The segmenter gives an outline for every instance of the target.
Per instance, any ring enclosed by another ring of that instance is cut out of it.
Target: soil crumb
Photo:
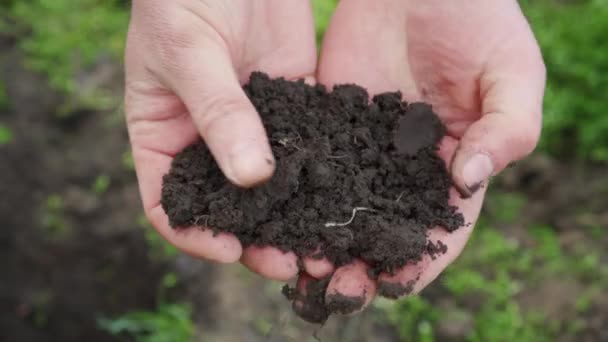
[[[445,128],[430,106],[423,103],[406,103],[399,92],[378,94],[371,99],[364,88],[350,84],[335,86],[331,92],[321,85],[311,86],[299,81],[273,79],[257,71],[243,88],[260,115],[267,131],[276,160],[276,172],[268,182],[251,189],[243,189],[230,184],[222,174],[204,143],[198,142],[186,148],[174,158],[170,172],[164,176],[161,203],[173,227],[180,229],[195,226],[207,226],[217,232],[234,233],[244,245],[274,246],[284,251],[293,251],[299,256],[309,256],[320,250],[316,257],[324,256],[339,267],[359,257],[372,267],[373,273],[392,272],[408,263],[419,261],[424,253],[445,253],[446,247],[442,243],[428,244],[428,230],[439,225],[452,232],[464,224],[463,216],[448,201],[452,181],[445,164],[436,154],[438,143],[445,134]]]

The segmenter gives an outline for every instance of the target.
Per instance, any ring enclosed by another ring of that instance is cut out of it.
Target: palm
[[[457,2],[451,3],[435,0],[423,2],[413,0],[403,2],[389,1],[372,4],[368,1],[355,0],[341,2],[326,33],[318,73],[318,81],[327,85],[355,82],[365,86],[372,93],[401,90],[407,101],[425,101],[432,105],[448,129],[448,135],[441,143],[440,155],[450,167],[462,139],[468,139],[478,131],[482,133],[487,122],[477,121],[484,115],[494,113],[497,106],[494,85],[505,73],[518,69],[518,65],[505,62],[505,50],[516,47],[526,53],[527,46],[521,47],[521,34],[525,44],[529,34],[527,26],[516,4],[505,1],[503,6],[487,5],[487,1]],[[430,240],[439,239],[448,246],[448,252],[434,260],[426,258],[417,265],[408,265],[394,276],[381,275],[379,282],[407,285],[415,282],[414,291],[418,291],[434,280],[445,267],[456,258],[463,248],[478,217],[482,205],[485,188],[465,201],[456,190],[452,188],[451,203],[459,207],[469,225],[449,234],[439,227],[430,233]],[[375,293],[377,285],[367,279],[363,263],[336,270],[346,276],[334,276],[328,290],[356,296],[362,287],[369,293]],[[480,32],[480,27],[493,27],[485,32]],[[459,174],[454,174],[455,180],[459,184]],[[358,281],[360,286],[348,285]],[[496,65],[501,65],[501,69],[492,69]],[[536,51],[532,40],[532,52]],[[368,301],[374,296],[367,296]]]
[[[276,77],[281,76],[289,79],[313,76],[316,66],[316,47],[310,7],[306,2],[277,0],[258,2],[244,0],[216,1],[167,2],[135,1],[126,58],[127,76],[126,102],[129,131],[144,207],[148,217],[160,234],[170,242],[191,255],[222,262],[236,261],[241,255],[241,246],[234,236],[225,234],[214,237],[210,231],[194,229],[176,231],[170,228],[167,217],[160,205],[162,175],[168,172],[172,158],[181,150],[206,133],[210,138],[207,143],[215,144],[217,151],[229,143],[226,139],[246,138],[248,125],[242,121],[240,127],[220,118],[200,118],[201,113],[192,113],[188,110],[192,105],[212,111],[219,106],[241,111],[242,104],[222,103],[222,94],[235,88],[221,88],[227,77],[219,75],[223,71],[238,78],[235,82],[244,83],[252,71],[262,70]],[[249,248],[242,253],[242,261],[256,271],[274,278],[288,278],[297,272],[296,259],[294,254],[282,255],[277,250]],[[221,70],[226,60],[232,61],[227,70]],[[204,126],[210,127],[215,126],[207,132]]]

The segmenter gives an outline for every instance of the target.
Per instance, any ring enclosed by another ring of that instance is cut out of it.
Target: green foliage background
[[[545,102],[545,121],[542,147],[557,156],[575,156],[595,160],[608,160],[608,117],[605,112],[608,101],[606,89],[608,89],[608,55],[606,51],[608,44],[608,1],[601,0],[578,1],[573,4],[564,4],[570,2],[542,1],[523,0],[524,9],[531,22],[544,54],[548,73],[548,83]]]

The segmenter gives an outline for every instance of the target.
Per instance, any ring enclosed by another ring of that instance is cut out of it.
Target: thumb
[[[173,56],[173,60],[168,63],[164,79],[185,104],[197,129],[226,177],[234,184],[245,187],[252,186],[271,177],[275,168],[275,163],[265,130],[258,114],[242,89],[232,64],[229,52],[219,44],[213,41],[202,39],[195,42],[191,47],[179,49]]]
[[[482,117],[469,127],[462,138],[454,156],[451,168],[456,187],[464,198],[472,196],[488,179],[501,171],[513,161],[521,159],[533,151],[539,140],[542,123],[542,105],[545,83],[545,70],[540,54],[535,53],[527,60],[523,59],[508,61],[499,61],[494,70],[483,75],[480,81],[482,100]]]

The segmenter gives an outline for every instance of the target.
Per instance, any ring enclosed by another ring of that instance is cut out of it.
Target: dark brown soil
[[[241,189],[229,183],[223,176],[203,142],[190,146],[176,156],[169,174],[164,177],[161,202],[173,227],[178,228],[205,225],[216,230],[235,234],[244,245],[274,246],[284,251],[293,251],[300,256],[309,256],[319,247],[322,255],[339,266],[360,257],[376,271],[391,272],[411,261],[417,261],[428,250],[427,233],[430,228],[440,225],[451,232],[464,224],[463,216],[448,202],[451,179],[444,162],[436,155],[437,144],[444,135],[444,127],[429,105],[421,103],[404,103],[399,92],[376,95],[370,103],[367,91],[355,85],[340,85],[329,92],[322,86],[308,86],[303,81],[291,82],[281,79],[271,79],[263,73],[254,73],[244,89],[261,116],[267,130],[277,162],[276,172],[270,181],[253,189]]]

